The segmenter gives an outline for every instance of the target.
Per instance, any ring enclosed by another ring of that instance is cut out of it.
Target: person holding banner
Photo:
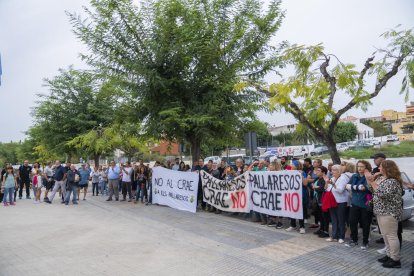
[[[267,167],[265,165],[265,160],[260,160],[255,159],[253,163],[250,166],[248,170],[251,171],[267,171]],[[255,216],[255,220],[256,220],[260,221],[262,225],[267,225],[268,223],[268,219],[267,214],[264,214],[257,212],[254,211],[253,214]]]
[[[326,181],[327,177],[326,175],[328,171],[326,167],[322,166],[315,169],[315,172],[317,177],[314,182],[312,186],[314,193],[314,198],[316,202],[315,216],[318,216],[320,219],[320,227],[314,234],[319,236],[321,238],[329,238],[329,213],[325,212],[322,212],[322,197],[328,184]]]
[[[199,177],[198,189],[198,193],[197,197],[198,203],[199,204],[201,205],[201,209],[207,211],[206,207],[206,203],[203,201],[203,197],[201,175]],[[201,171],[206,171],[207,173],[207,166],[204,165],[204,160],[200,158],[197,165],[194,166],[192,171],[195,172],[199,173]]]
[[[302,205],[303,219],[299,219],[299,225],[300,229],[299,230],[300,234],[305,234],[305,227],[304,220],[307,216],[308,192],[307,194],[307,176],[306,172],[303,171],[303,166],[301,162],[297,160],[293,160],[292,163],[291,170],[295,170],[299,171],[302,176]],[[296,219],[292,218],[290,220],[290,227],[285,230],[289,232],[295,229],[296,229]]]

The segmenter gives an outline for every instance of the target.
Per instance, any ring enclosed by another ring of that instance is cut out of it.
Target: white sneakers
[[[289,232],[296,229],[294,227],[290,227],[284,230]]]
[[[386,249],[388,248],[385,247],[376,251],[380,254],[386,254]]]
[[[301,234],[305,234],[306,233],[305,228],[300,228],[299,233]]]
[[[298,228],[292,227],[288,227],[290,228],[286,228],[285,231],[290,232],[295,230]],[[305,228],[300,228],[299,231],[300,234],[305,234],[306,232]]]
[[[331,237],[325,240],[328,242],[335,242],[338,240],[334,239],[332,239]]]
[[[343,239],[340,239],[339,238],[338,243],[343,244],[344,242],[344,240]]]

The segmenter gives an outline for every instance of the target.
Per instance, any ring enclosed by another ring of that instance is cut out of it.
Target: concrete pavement
[[[219,215],[203,212],[193,214],[176,210],[166,207],[112,201],[107,203],[104,196],[93,197],[89,195],[86,201],[80,201],[78,205],[63,206],[56,197],[52,205],[43,203],[38,205],[33,204],[31,200],[17,200],[17,206],[0,207],[1,226],[0,231],[0,275],[146,275],[408,275],[412,257],[414,252],[414,228],[411,222],[406,223],[402,254],[403,269],[383,269],[376,260],[380,255],[376,252],[381,246],[371,242],[371,247],[366,251],[356,248],[348,248],[337,243],[330,243],[313,235],[309,228],[305,235],[264,226],[225,214]],[[378,239],[378,234],[372,233],[371,240]]]

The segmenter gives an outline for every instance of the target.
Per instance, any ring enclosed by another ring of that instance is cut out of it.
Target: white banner
[[[192,172],[184,172],[171,170],[160,167],[154,167],[152,176],[153,198],[153,203],[156,204],[166,205],[172,208],[196,213],[197,197],[199,174]]]
[[[303,219],[302,200],[302,175],[297,171],[264,171],[258,172],[250,171],[245,174],[250,188],[250,205],[252,210],[255,211],[273,216],[289,217],[290,218]]]
[[[204,171],[200,171],[201,176],[203,193],[203,201],[207,203],[220,210],[228,212],[243,212],[247,213],[250,211],[248,202],[249,198],[249,192],[248,185],[246,185],[245,177],[246,176],[242,175],[230,181],[221,180],[214,177]]]

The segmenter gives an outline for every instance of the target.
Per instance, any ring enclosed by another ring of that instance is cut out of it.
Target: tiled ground
[[[194,214],[183,212],[160,206],[147,206],[123,202],[105,202],[103,197],[95,197],[89,196],[87,201],[83,201],[77,206],[63,206],[57,200],[51,205],[44,204],[34,205],[28,200],[20,200],[15,207],[0,207],[1,224],[0,234],[0,275],[143,275],[341,275],[408,275],[411,261],[414,256],[414,223],[410,221],[403,224],[405,228],[402,255],[403,268],[394,270],[384,269],[375,260],[380,256],[375,251],[381,247],[373,242],[367,252],[357,248],[351,249],[337,243],[330,243],[313,235],[309,229],[305,235],[264,226],[227,214],[218,215],[204,212]],[[378,234],[372,233],[371,240],[378,239]]]

